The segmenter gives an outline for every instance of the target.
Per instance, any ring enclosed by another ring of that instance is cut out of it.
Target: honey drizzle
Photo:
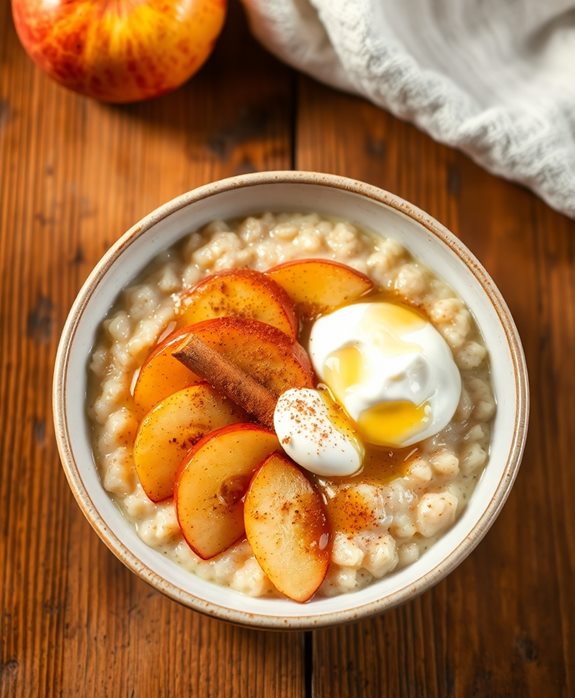
[[[349,484],[367,484],[379,486],[387,484],[392,480],[405,474],[411,462],[421,454],[419,447],[393,448],[364,443],[365,453],[362,469],[351,476],[317,478],[323,489],[329,489],[331,485],[339,486]],[[344,307],[361,303],[369,303],[384,302],[393,303],[419,315],[425,322],[431,322],[429,316],[419,304],[408,303],[395,291],[375,288],[351,303],[346,303],[330,310],[330,313]],[[312,327],[315,321],[325,313],[319,312],[310,317],[302,316],[300,323],[299,341],[304,346],[308,345]]]
[[[367,484],[380,486],[387,484],[395,478],[405,475],[411,463],[421,455],[421,449],[417,446],[396,449],[365,444],[365,456],[361,470],[349,476],[342,476],[320,477],[321,483],[329,489],[332,486],[339,486],[349,484]]]

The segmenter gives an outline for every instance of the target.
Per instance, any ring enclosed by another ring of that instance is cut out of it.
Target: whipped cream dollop
[[[372,444],[395,447],[410,446],[439,432],[451,421],[459,402],[461,393],[461,377],[449,347],[439,332],[425,318],[406,306],[387,302],[370,302],[346,306],[318,319],[312,327],[309,343],[309,353],[316,372],[356,424],[361,438]]]
[[[353,474],[361,468],[364,454],[363,445],[354,432],[346,417],[330,399],[326,391],[304,388],[286,390],[279,398],[274,413],[274,427],[282,448],[297,463],[309,471],[322,476],[344,476]]]

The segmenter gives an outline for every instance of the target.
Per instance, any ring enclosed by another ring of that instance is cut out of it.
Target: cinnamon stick
[[[277,400],[275,395],[251,376],[217,351],[213,349],[196,336],[192,334],[185,346],[180,349],[172,355],[188,368],[203,378],[216,390],[222,393],[268,428],[273,429],[273,416]]]

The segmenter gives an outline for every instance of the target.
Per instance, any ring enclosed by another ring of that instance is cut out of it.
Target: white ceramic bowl
[[[200,187],[165,204],[132,227],[101,259],[78,294],[63,331],[56,360],[53,396],[55,427],[63,467],[78,504],[102,540],[127,567],[162,592],[194,609],[223,619],[264,628],[297,628],[316,627],[354,620],[391,608],[431,587],[462,562],[489,530],[509,493],[521,461],[528,421],[528,386],[526,368],[520,340],[507,306],[486,271],[459,240],[430,216],[395,195],[359,182],[331,175],[302,172],[268,172],[230,178]],[[342,218],[396,238],[457,291],[473,313],[490,351],[493,383],[498,406],[494,425],[490,461],[461,517],[449,531],[414,563],[358,591],[331,598],[316,598],[303,606],[285,599],[252,598],[194,576],[143,542],[103,488],[92,456],[85,407],[88,360],[97,329],[123,287],[156,255],[187,234],[216,218],[234,218],[265,210],[278,211],[314,211]]]

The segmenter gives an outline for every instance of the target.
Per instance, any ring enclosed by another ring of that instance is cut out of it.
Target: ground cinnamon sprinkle
[[[373,509],[359,492],[352,488],[346,488],[341,490],[332,499],[328,501],[328,513],[331,524],[334,530],[339,530],[350,535],[352,535],[364,530],[372,524],[376,517]]]
[[[297,398],[294,402],[297,414],[293,420],[300,426],[296,430],[297,434],[308,433],[311,431],[317,431],[321,428],[320,423],[317,419],[318,415],[316,409],[300,398]],[[328,435],[324,432],[321,436],[325,439]],[[320,451],[318,447],[318,455]]]

